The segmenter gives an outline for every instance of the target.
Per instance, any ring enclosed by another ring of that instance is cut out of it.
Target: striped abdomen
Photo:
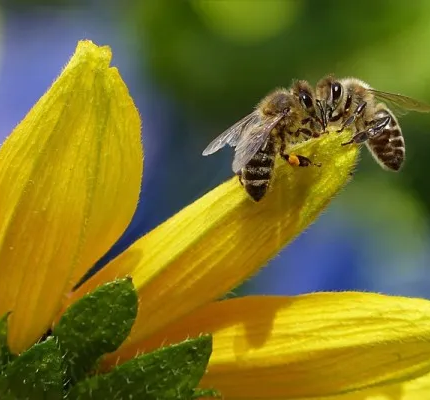
[[[405,159],[405,144],[400,127],[394,115],[387,109],[382,109],[376,113],[375,118],[382,118],[390,115],[391,120],[385,129],[377,136],[366,141],[366,145],[377,162],[385,169],[397,171],[400,169]]]
[[[271,180],[274,167],[276,149],[275,145],[275,141],[272,135],[271,135],[266,143],[254,156],[242,170],[240,175],[241,182],[248,193],[255,201],[261,200],[264,196],[267,190]]]

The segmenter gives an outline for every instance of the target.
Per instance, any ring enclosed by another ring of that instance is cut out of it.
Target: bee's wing
[[[281,113],[280,115],[269,119],[261,120],[256,124],[247,126],[244,132],[236,146],[235,155],[232,166],[233,171],[237,173],[244,167],[263,146],[266,142],[271,132],[283,117]]]
[[[380,91],[373,89],[368,90],[378,99],[383,102],[388,102],[394,105],[398,109],[410,111],[425,112],[430,112],[430,105],[420,101],[407,96],[385,92]]]
[[[205,149],[202,154],[205,156],[212,154],[224,147],[227,143],[228,144],[233,147],[237,145],[242,133],[246,127],[248,127],[258,121],[259,117],[258,112],[254,111],[253,113],[249,114],[236,123],[221,134],[210,143]]]

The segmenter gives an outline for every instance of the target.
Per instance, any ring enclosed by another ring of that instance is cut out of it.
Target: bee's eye
[[[299,94],[300,101],[304,107],[308,109],[313,107],[313,102],[311,96],[307,93],[303,91],[302,90]]]
[[[342,87],[340,83],[338,82],[333,82],[331,86],[331,93],[332,101],[333,103],[337,103],[339,100],[341,96],[342,92]]]

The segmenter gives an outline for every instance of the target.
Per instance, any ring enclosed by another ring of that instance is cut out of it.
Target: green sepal
[[[7,339],[8,319],[10,312],[3,315],[0,319],[0,371],[2,371],[7,364],[14,358],[8,346]]]
[[[136,317],[138,305],[138,297],[130,277],[107,283],[99,287],[94,291],[86,295],[67,309],[52,333],[58,340],[63,355],[70,386],[84,378],[96,365],[97,361],[103,354],[115,351],[129,334]]]
[[[182,400],[189,400],[193,398],[195,389],[203,376],[212,350],[212,336],[202,336],[198,338],[187,340],[182,343],[159,349],[151,353],[141,355],[117,367],[107,374],[94,376],[78,383],[69,393],[68,400],[104,399],[118,399],[141,398],[147,400]]]
[[[46,341],[36,344],[16,358],[5,367],[0,377],[0,399],[5,400],[31,399],[44,400],[55,400],[63,398],[63,369],[61,353],[54,338],[48,338]]]

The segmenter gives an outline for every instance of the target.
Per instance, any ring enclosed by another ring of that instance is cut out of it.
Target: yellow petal
[[[430,373],[417,379],[398,384],[395,384],[363,390],[353,392],[338,396],[322,397],[317,400],[428,400],[430,397]]]
[[[142,300],[136,323],[129,341],[139,340],[202,305],[225,294],[259,269],[282,248],[309,225],[347,181],[356,161],[358,150],[357,146],[341,146],[351,135],[347,132],[343,135],[333,133],[294,147],[291,152],[308,156],[315,162],[321,162],[323,167],[294,168],[282,161],[278,163],[276,170],[277,176],[271,192],[258,204],[251,201],[236,177],[217,187],[133,244],[130,248],[92,278],[74,295],[75,299],[102,282],[111,280],[118,276],[130,274]]]
[[[104,365],[116,363],[118,355],[124,359],[135,356],[136,352],[144,351],[204,333],[213,333],[213,350],[207,373],[201,383],[203,387],[213,387],[220,390],[226,400],[241,399],[290,399],[326,396],[343,393],[371,386],[397,382],[430,373],[430,302],[426,300],[387,296],[369,293],[346,292],[342,293],[323,293],[289,297],[252,296],[213,303],[167,327],[148,340],[127,348],[106,360]]]
[[[79,42],[74,55],[60,76],[8,138],[0,149],[0,315],[11,310],[9,337],[9,345],[15,353],[23,350],[44,332],[59,309],[64,296],[93,263],[107,251],[127,227],[136,207],[140,186],[143,159],[140,135],[140,117],[116,68],[109,68],[111,53],[109,47],[98,47],[89,41]]]

